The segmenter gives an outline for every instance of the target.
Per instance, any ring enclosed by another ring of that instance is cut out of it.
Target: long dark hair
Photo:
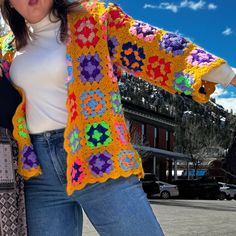
[[[27,45],[27,42],[29,38],[29,30],[24,18],[10,5],[10,1],[8,0],[4,0],[2,4],[1,5],[1,10],[3,18],[10,27],[15,37],[15,41],[16,49],[18,50]],[[58,20],[59,21],[61,21],[60,32],[60,40],[61,42],[65,42],[67,38],[67,32],[68,28],[67,23],[67,13],[71,11],[73,9],[78,6],[80,1],[69,2],[69,0],[53,0],[53,4],[51,12]]]

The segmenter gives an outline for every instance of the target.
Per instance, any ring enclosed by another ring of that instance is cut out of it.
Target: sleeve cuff
[[[203,80],[215,83],[220,84],[224,87],[227,87],[230,83],[234,77],[236,73],[236,69],[232,68],[227,64],[224,64],[220,66],[219,67],[214,69],[207,74],[202,78]]]

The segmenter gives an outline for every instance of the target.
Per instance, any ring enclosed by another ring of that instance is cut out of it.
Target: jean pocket
[[[60,180],[64,183],[62,184],[66,183],[66,177],[67,159],[67,154],[64,148],[64,139],[61,139],[57,142],[55,142],[54,147],[54,152],[55,154],[53,160],[53,164],[56,171],[59,176]]]

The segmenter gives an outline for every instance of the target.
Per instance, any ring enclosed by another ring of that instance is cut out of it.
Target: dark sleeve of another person
[[[21,101],[21,97],[18,92],[13,86],[10,81],[6,78],[4,74],[1,76],[0,77],[0,127],[6,128],[12,131],[13,129],[12,119],[15,113],[17,107],[20,103]]]

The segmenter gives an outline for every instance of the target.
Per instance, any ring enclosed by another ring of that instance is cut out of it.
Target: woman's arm
[[[206,81],[212,82],[217,84],[221,84],[223,87],[227,87],[228,85],[232,83],[233,78],[235,77],[236,73],[235,69],[231,67],[227,64],[224,64],[214,69],[204,76],[203,77],[202,79]]]
[[[190,96],[196,101],[201,102],[208,102],[210,95],[215,91],[215,83],[210,81],[204,80],[204,77],[212,71],[225,64],[224,60],[209,53],[188,40],[178,35],[136,20],[124,13],[117,5],[111,4],[106,11],[106,23],[108,35],[108,44],[111,60],[116,66],[123,69],[127,72],[132,74],[145,80],[172,93],[183,94]]]

